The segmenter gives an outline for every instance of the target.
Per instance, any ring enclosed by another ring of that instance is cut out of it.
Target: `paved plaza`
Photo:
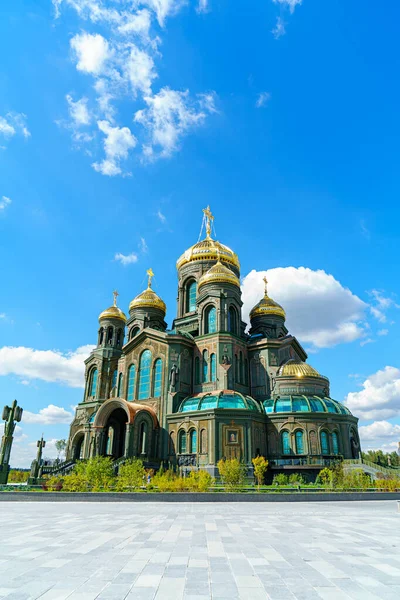
[[[400,514],[395,501],[381,502],[291,503],[73,503],[1,503],[0,598],[11,600],[96,600],[178,600],[235,599],[308,600],[319,599],[398,600],[400,596]]]

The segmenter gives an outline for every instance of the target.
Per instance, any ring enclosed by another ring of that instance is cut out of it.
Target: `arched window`
[[[118,372],[116,368],[113,373],[111,386],[112,388],[112,389],[116,387],[117,382],[117,378]]]
[[[169,444],[169,453],[170,455],[174,455],[175,453],[175,433],[173,432],[170,433]]]
[[[117,396],[120,397],[121,397],[122,392],[123,388],[123,375],[124,374],[120,373],[118,381],[118,385]]]
[[[128,372],[127,394],[127,400],[131,402],[134,399],[135,389],[136,370],[135,365],[130,365]]]
[[[243,354],[240,350],[239,359],[239,379],[240,383],[244,384],[244,367],[243,358]]]
[[[139,327],[134,327],[131,332],[131,339],[132,339],[139,333],[140,329]]]
[[[140,455],[141,454],[147,454],[147,423],[143,421],[140,426],[139,448]]]
[[[104,335],[104,329],[102,326],[99,331],[99,340],[98,345],[101,345],[103,343]]]
[[[196,310],[196,306],[197,286],[197,282],[193,280],[187,284],[186,291],[186,312],[192,312]]]
[[[217,319],[216,308],[213,306],[207,309],[206,314],[205,333],[207,334],[211,333],[215,333],[217,329]]]
[[[234,361],[235,359],[235,382],[239,382],[239,362],[238,357],[235,353]]]
[[[190,432],[190,453],[193,454],[197,453],[197,431],[194,429],[193,428]]]
[[[325,454],[329,454],[329,447],[328,434],[324,431],[322,431],[320,435],[321,449],[321,453],[327,455]]]
[[[206,453],[207,451],[207,433],[206,429],[202,429],[200,433],[200,453]]]
[[[209,378],[208,369],[208,352],[209,351],[205,350],[203,352],[203,378],[202,376],[203,383],[204,383],[208,382]]]
[[[195,383],[196,385],[200,384],[200,358],[197,356],[195,359]]]
[[[160,358],[155,361],[154,366],[154,370],[153,397],[156,397],[161,396],[162,388],[162,361]]]
[[[186,452],[186,432],[182,430],[179,433],[179,453],[181,454],[185,454]]]
[[[111,344],[112,343],[113,335],[113,328],[110,326],[107,331],[107,344]]]
[[[284,455],[288,455],[291,454],[290,437],[290,435],[288,431],[283,431],[281,435],[282,443],[282,451]]]
[[[237,334],[237,315],[236,310],[232,307],[230,307],[228,313],[228,331],[234,334]]]
[[[248,384],[248,361],[249,360],[245,359],[244,364],[244,382],[247,387]]]
[[[213,352],[210,357],[210,380],[213,382],[217,381],[216,380],[216,356]]]
[[[90,379],[89,392],[89,396],[94,397],[96,394],[97,382],[98,374],[98,370],[95,368],[91,373]]]
[[[337,432],[333,432],[332,435],[332,444],[333,454],[338,455],[339,453],[339,449],[338,436]]]
[[[295,434],[296,454],[304,454],[304,441],[303,431],[298,430]]]
[[[139,388],[138,399],[140,400],[145,399],[150,397],[150,386],[151,364],[152,356],[150,350],[145,350],[142,354],[140,358],[139,375]]]
[[[117,334],[117,339],[116,344],[119,346],[121,344],[122,340],[122,329],[118,329]]]

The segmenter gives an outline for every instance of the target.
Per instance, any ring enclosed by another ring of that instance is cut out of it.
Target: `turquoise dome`
[[[330,398],[315,396],[294,395],[292,396],[283,396],[276,399],[268,399],[263,402],[264,410],[266,414],[285,413],[302,412],[329,413],[347,415],[352,415],[348,408],[339,402]]]
[[[179,408],[179,412],[184,412],[199,411],[211,409],[237,409],[246,410],[254,412],[262,412],[262,411],[259,405],[254,399],[249,396],[245,396],[237,392],[230,393],[226,391],[210,393],[189,397],[183,400]]]

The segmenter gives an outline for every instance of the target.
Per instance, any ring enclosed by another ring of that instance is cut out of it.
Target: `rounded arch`
[[[116,342],[117,346],[121,346],[123,341],[123,331],[120,327],[117,331],[117,335]]]
[[[141,354],[139,359],[138,398],[140,400],[146,399],[150,397],[151,385],[151,373],[152,357],[152,353],[150,349],[145,349]]]
[[[134,326],[131,330],[130,335],[130,339],[133,339],[140,331],[140,327],[138,326]]]
[[[208,354],[208,350],[204,348],[202,358],[203,358],[202,363],[202,382],[206,384],[209,380],[209,375]]]
[[[71,447],[71,458],[76,461],[84,458],[83,454],[84,446],[85,435],[84,431],[77,431],[74,436],[72,440]]]
[[[186,313],[190,312],[194,312],[196,310],[197,290],[197,281],[193,277],[189,277],[184,284],[185,296],[184,300],[185,304],[185,311]]]
[[[104,328],[102,327],[100,327],[99,331],[98,340],[98,344],[99,346],[102,345],[104,338]]]
[[[328,455],[330,454],[329,441],[329,434],[327,429],[325,428],[321,428],[319,433],[321,452],[322,455]]]
[[[90,370],[89,372],[89,376],[88,381],[89,381],[88,390],[88,397],[95,397],[97,388],[98,372],[97,366],[93,366]]]
[[[228,332],[230,332],[236,335],[237,335],[238,331],[238,316],[237,311],[235,307],[231,305],[228,310]]]
[[[135,364],[131,363],[128,369],[127,386],[126,393],[126,397],[129,402],[133,402],[135,395],[136,372],[136,368]]]
[[[304,430],[300,428],[296,428],[294,432],[293,431],[295,446],[295,453],[299,455],[305,454],[306,452],[306,438]]]
[[[204,454],[207,453],[207,432],[206,428],[202,428],[200,432],[200,453]]]
[[[360,448],[360,444],[358,434],[354,426],[350,426],[349,432],[350,444],[350,448],[351,454],[353,459],[359,458]]]
[[[161,396],[162,392],[163,367],[163,361],[161,357],[157,357],[154,361],[153,365],[152,384],[152,397],[157,397]]]
[[[285,429],[282,429],[280,433],[282,452],[283,455],[290,455],[291,453],[291,445],[290,434],[289,430]]]
[[[122,408],[127,413],[127,423],[133,424],[136,415],[143,411],[149,414],[152,420],[154,429],[158,427],[158,420],[157,415],[153,408],[133,402],[128,402],[121,398],[112,398],[103,403],[98,410],[95,417],[93,425],[95,427],[101,428],[105,426],[111,413],[118,408]]]
[[[205,307],[203,315],[204,329],[205,334],[215,333],[217,330],[217,311],[216,306],[212,304]]]
[[[110,345],[112,344],[114,335],[114,330],[112,326],[109,326],[107,329],[107,344]]]
[[[189,440],[189,453],[194,454],[198,453],[197,452],[197,431],[194,427],[189,430],[188,436]]]
[[[332,431],[331,435],[332,453],[337,456],[340,452],[339,433],[336,429]]]
[[[187,450],[187,434],[185,430],[181,428],[178,432],[178,450],[179,454],[186,454]]]

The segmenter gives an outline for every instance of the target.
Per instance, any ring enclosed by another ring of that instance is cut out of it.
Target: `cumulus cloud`
[[[242,287],[243,313],[245,321],[249,322],[248,315],[251,309],[263,296],[263,278],[266,274],[268,281],[268,293],[276,301],[284,307],[287,317],[287,325],[290,331],[302,341],[310,344],[312,348],[322,348],[353,341],[365,335],[363,320],[367,304],[345,287],[331,275],[322,270],[313,270],[303,267],[274,268],[267,271],[251,271],[243,280]]]
[[[31,380],[38,379],[48,382],[60,383],[70,387],[79,388],[84,387],[84,361],[88,356],[95,346],[89,345],[78,347],[75,351],[64,353],[57,350],[37,350],[32,348],[22,347],[13,347],[7,346],[0,348],[0,375],[16,375],[21,377],[25,380]]]
[[[120,161],[127,158],[130,149],[136,146],[137,140],[128,127],[113,127],[108,121],[104,120],[97,123],[99,129],[105,134],[104,147],[106,159],[98,163],[92,163],[95,170],[100,172],[105,175],[113,176],[121,173]]]
[[[156,95],[143,97],[148,107],[135,112],[134,120],[145,127],[149,135],[149,142],[146,146],[146,156],[154,156],[154,149],[159,149],[159,156],[168,156],[178,148],[180,140],[185,133],[203,122],[208,112],[215,112],[214,94],[197,96],[195,100],[190,99],[188,90],[181,92],[175,91],[165,87]]]
[[[297,6],[302,4],[302,0],[273,0],[274,3],[282,6],[289,9],[292,14]]]
[[[71,123],[73,141],[90,144],[89,154],[98,151],[94,143],[95,133],[77,131],[77,126],[89,125],[89,119],[96,123],[103,132],[105,127],[112,128],[129,144],[128,150],[136,146],[136,138],[127,125],[117,124],[117,102],[125,99],[136,104],[133,109],[135,125],[141,136],[142,159],[153,160],[170,155],[180,148],[180,140],[197,125],[204,123],[205,117],[215,111],[214,94],[199,94],[192,98],[188,91],[175,91],[165,87],[156,94],[152,88],[158,76],[155,61],[162,57],[159,49],[161,42],[156,29],[164,26],[166,18],[178,12],[181,7],[186,4],[186,0],[120,0],[112,4],[99,0],[53,0],[56,16],[60,18],[62,5],[73,9],[81,20],[102,26],[101,33],[81,31],[73,36],[70,42],[73,59],[79,72],[91,76],[96,97],[88,101],[89,93],[75,103],[69,95],[67,99]],[[92,167],[98,172],[109,176],[124,175],[124,167],[119,158],[106,150],[107,140],[105,144],[106,158],[92,162]],[[200,0],[199,9],[203,13],[207,6],[206,0]],[[128,158],[127,152],[121,157]],[[59,119],[58,124],[65,124]]]
[[[256,103],[256,107],[259,108],[260,108],[266,105],[270,99],[271,98],[271,94],[267,92],[261,92],[258,96]]]
[[[121,262],[122,265],[126,266],[130,264],[136,263],[138,261],[138,257],[137,254],[133,253],[126,255],[125,255],[121,253],[116,253],[114,259],[116,261]]]
[[[12,202],[10,198],[6,196],[2,196],[0,200],[0,212],[5,210]]]
[[[376,421],[368,425],[359,427],[359,431],[360,437],[362,441],[372,441],[383,440],[386,442],[391,438],[395,438],[400,440],[400,425],[390,423],[384,420],[382,421]]]
[[[0,115],[0,135],[7,139],[8,139],[17,135],[21,135],[26,138],[30,137],[31,134],[26,125],[26,115],[22,113],[15,113],[9,112],[4,117]]]
[[[66,424],[70,424],[72,420],[74,415],[63,408],[52,404],[42,409],[40,409],[38,413],[34,413],[24,410],[23,417],[23,422],[29,424],[38,424],[49,425],[65,423]]]
[[[351,392],[347,395],[346,404],[353,413],[363,419],[385,419],[400,416],[400,369],[390,366],[384,368],[369,376],[362,384],[362,389],[357,392]]]

